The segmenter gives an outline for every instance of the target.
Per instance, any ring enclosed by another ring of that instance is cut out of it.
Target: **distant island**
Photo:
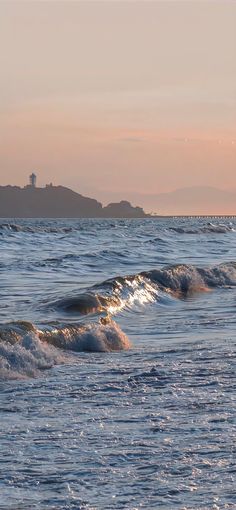
[[[36,187],[36,174],[31,174],[29,178],[29,184],[23,188],[16,186],[0,186],[0,218],[102,218],[140,218],[151,217],[140,207],[134,207],[127,201],[123,200],[119,202],[115,202],[103,207],[101,203],[94,199],[86,197],[63,186],[56,186],[49,184],[42,188]]]

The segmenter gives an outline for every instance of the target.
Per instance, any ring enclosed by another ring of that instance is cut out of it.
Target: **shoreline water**
[[[15,230],[4,226],[5,220],[0,221],[1,260],[0,329],[0,377],[1,493],[0,510],[14,509],[36,510],[92,509],[103,510],[139,508],[154,509],[193,510],[235,507],[233,476],[235,468],[234,442],[236,409],[234,402],[236,365],[235,346],[236,321],[235,314],[236,282],[236,218],[208,222],[206,218],[164,218],[157,222],[154,218],[142,220],[17,220]]]

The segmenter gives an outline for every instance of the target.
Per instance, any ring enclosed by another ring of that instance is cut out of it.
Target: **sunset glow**
[[[236,40],[235,32],[236,16],[236,3],[226,1],[164,2],[99,2],[47,2],[2,1],[0,6],[1,62],[0,147],[1,184],[24,184],[28,173],[37,167],[40,185],[50,181],[68,186],[107,202],[114,193],[129,199],[131,193],[160,193],[187,186],[206,185],[230,190],[235,189],[236,139],[235,123],[236,113],[236,73],[235,62]]]

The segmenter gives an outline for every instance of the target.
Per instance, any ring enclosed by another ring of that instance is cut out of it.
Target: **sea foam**
[[[10,379],[30,377],[34,377],[40,373],[40,370],[50,369],[57,362],[58,358],[54,350],[41,342],[37,334],[31,332],[31,333],[24,334],[18,342],[0,341],[0,379]],[[15,336],[13,332],[13,336],[15,340]]]
[[[37,329],[33,324],[25,322],[19,322],[11,323],[0,326],[0,379],[11,378],[34,377],[40,373],[40,371],[50,368],[55,364],[63,362],[62,350],[78,352],[112,352],[130,349],[130,343],[128,338],[118,325],[113,321],[104,318],[100,320],[98,324],[54,326]]]

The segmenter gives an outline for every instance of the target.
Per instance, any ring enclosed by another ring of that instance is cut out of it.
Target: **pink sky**
[[[39,186],[51,181],[71,187],[79,192],[107,200],[112,191],[118,191],[126,199],[131,192],[144,193],[155,193],[193,185],[207,185],[236,190],[236,3],[231,1],[95,1],[5,1],[0,2],[0,62],[1,84],[0,107],[0,184],[25,184],[31,171],[37,171]]]

